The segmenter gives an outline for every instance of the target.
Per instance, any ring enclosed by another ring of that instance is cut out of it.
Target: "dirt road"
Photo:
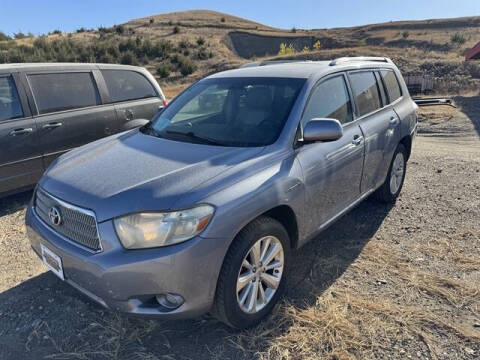
[[[419,135],[415,142],[402,195],[393,207],[366,201],[316,239],[296,253],[294,267],[289,277],[289,289],[283,301],[265,323],[250,331],[234,332],[208,316],[194,320],[174,322],[146,321],[108,312],[88,301],[45,269],[30,249],[24,232],[23,217],[30,194],[24,194],[0,200],[0,359],[245,359],[256,358],[295,359],[306,358],[479,359],[480,353],[480,97],[457,98],[461,111],[449,108],[423,110]]]

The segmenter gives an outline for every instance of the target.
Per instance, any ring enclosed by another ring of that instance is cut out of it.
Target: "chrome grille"
[[[39,188],[36,192],[34,205],[36,214],[54,231],[74,242],[94,251],[101,250],[100,242],[98,234],[96,221],[94,213],[88,210],[79,208],[64,202],[48,194]],[[60,224],[55,225],[50,217],[49,213],[53,208],[59,213],[61,220]]]

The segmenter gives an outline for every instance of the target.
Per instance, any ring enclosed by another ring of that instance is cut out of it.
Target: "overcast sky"
[[[38,34],[46,33],[58,29],[69,33],[81,27],[94,28],[122,23],[135,18],[156,14],[191,9],[206,9],[215,10],[235,15],[276,27],[289,29],[293,27],[302,28],[327,28],[359,25],[389,21],[469,16],[480,15],[480,0],[359,0],[274,0],[226,0],[222,1],[204,0],[161,1],[156,0],[0,0],[0,31],[10,34],[20,31]]]

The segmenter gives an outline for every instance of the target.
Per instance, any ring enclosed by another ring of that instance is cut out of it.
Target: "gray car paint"
[[[38,254],[40,242],[49,247],[63,259],[67,281],[106,307],[136,314],[145,314],[163,317],[189,317],[208,311],[212,305],[218,276],[227,250],[238,232],[252,220],[270,210],[278,207],[289,208],[298,226],[298,233],[292,239],[293,247],[299,247],[365,198],[383,182],[393,154],[392,150],[400,140],[414,134],[416,123],[416,106],[409,96],[405,84],[401,81],[404,97],[374,114],[358,118],[343,127],[343,138],[336,141],[300,145],[296,141],[302,113],[312,88],[330,74],[362,69],[391,68],[402,78],[394,64],[365,61],[328,66],[329,62],[273,65],[238,69],[216,74],[210,77],[284,77],[305,78],[306,82],[277,141],[262,148],[225,148],[208,145],[183,143],[152,137],[136,130],[106,138],[68,153],[57,160],[41,180],[38,186],[64,201],[93,210],[97,217],[103,253],[93,254],[64,241],[38,218],[30,205],[26,217],[27,230],[34,249]],[[158,211],[187,208],[200,203],[215,205],[215,213],[209,225],[199,236],[180,244],[162,248],[129,251],[123,249],[114,231],[112,218],[134,212],[152,210]],[[176,292],[185,298],[185,303],[174,311],[166,312],[156,305],[148,307],[146,300],[158,293]],[[388,117],[394,112],[400,119],[391,136]],[[367,139],[356,144],[351,143],[357,135]],[[365,171],[364,158],[372,168]]]
[[[23,190],[28,187],[32,187],[39,179],[50,163],[60,155],[72,149],[101,138],[143,125],[148,120],[155,114],[165,98],[158,84],[150,73],[145,69],[133,66],[101,64],[37,63],[33,64],[8,64],[0,65],[0,76],[13,76],[21,101],[25,117],[21,119],[16,119],[0,122],[0,196]],[[36,107],[34,96],[28,82],[28,74],[55,73],[65,72],[84,72],[91,73],[97,87],[102,103],[97,106],[61,111],[45,114],[39,114]],[[153,85],[159,97],[128,101],[110,104],[108,91],[101,73],[102,69],[125,70],[139,72]],[[33,129],[30,133],[14,136],[9,135],[11,131],[17,129]],[[61,124],[57,127],[51,127],[52,124]],[[132,116],[125,117],[126,111]]]

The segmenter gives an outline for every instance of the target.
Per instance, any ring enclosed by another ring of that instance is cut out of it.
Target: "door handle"
[[[390,124],[395,126],[396,125],[399,123],[399,119],[396,117],[392,116],[390,119]]]
[[[28,134],[33,132],[33,128],[20,128],[22,129],[17,129],[13,130],[8,134],[11,136],[16,136],[21,135]]]
[[[361,144],[363,140],[363,136],[357,135],[355,135],[352,142],[355,145],[359,145]]]
[[[50,123],[43,125],[43,127],[41,128],[47,129],[51,128],[55,128],[59,127],[63,125],[63,123],[57,122],[53,122],[55,123]]]

